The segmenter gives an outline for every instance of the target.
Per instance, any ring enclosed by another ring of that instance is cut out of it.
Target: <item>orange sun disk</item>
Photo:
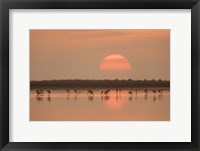
[[[100,70],[103,71],[129,71],[131,70],[131,66],[129,62],[124,56],[117,54],[112,54],[114,55],[110,55],[104,58],[99,67]]]

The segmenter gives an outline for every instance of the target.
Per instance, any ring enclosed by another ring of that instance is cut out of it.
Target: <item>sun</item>
[[[99,70],[102,71],[131,71],[131,65],[127,59],[123,56],[119,54],[112,54],[107,56],[102,60],[102,61],[99,66]]]

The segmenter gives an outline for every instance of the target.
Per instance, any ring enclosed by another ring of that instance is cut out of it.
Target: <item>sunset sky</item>
[[[170,80],[170,30],[30,30],[30,80],[74,79],[128,79],[139,80],[148,79],[146,80],[157,79]]]

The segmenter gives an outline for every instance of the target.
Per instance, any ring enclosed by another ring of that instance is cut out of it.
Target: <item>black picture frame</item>
[[[200,151],[200,127],[200,108],[199,97],[200,93],[198,93],[200,84],[199,76],[200,70],[200,61],[198,60],[200,55],[199,51],[200,47],[200,5],[199,0],[0,0],[0,70],[0,148],[5,151],[12,150],[59,150],[138,150],[142,151],[147,150],[166,150],[174,151],[172,150],[181,151],[183,150],[188,151],[190,150],[195,151]],[[9,142],[9,9],[191,9],[191,25],[192,29],[191,34],[191,66],[191,78],[191,89],[192,95],[191,99],[192,103],[191,109],[192,113],[191,122],[191,142],[132,142],[134,143],[126,142],[55,142],[51,143],[43,142],[33,142],[35,143],[27,142]]]

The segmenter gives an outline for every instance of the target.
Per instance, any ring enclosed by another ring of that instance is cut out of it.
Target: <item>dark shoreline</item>
[[[171,88],[170,87],[170,81],[156,80],[134,80],[128,79],[130,80],[55,80],[31,81],[30,84],[30,88],[31,90],[36,89],[71,89],[75,88],[80,89],[119,89],[138,88],[150,88],[155,87],[153,88],[161,87],[167,89]]]

